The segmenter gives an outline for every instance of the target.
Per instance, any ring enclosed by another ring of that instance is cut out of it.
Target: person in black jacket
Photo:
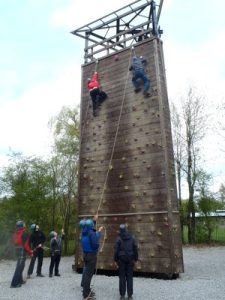
[[[56,276],[60,276],[59,271],[59,264],[61,259],[62,245],[62,240],[64,240],[65,236],[64,229],[61,230],[61,235],[58,235],[57,232],[54,231],[50,232],[51,241],[50,242],[50,248],[51,260],[49,270],[49,277],[52,277],[53,275],[53,269],[54,271],[54,275]]]
[[[38,277],[44,277],[44,276],[41,271],[42,270],[42,266],[44,253],[43,245],[46,239],[44,233],[41,231],[40,230],[38,225],[34,224],[33,223],[30,227],[32,233],[30,237],[30,245],[33,250],[33,256],[32,256],[28,270],[27,278],[30,278],[33,273],[36,258],[38,258],[38,261],[36,273]]]
[[[132,299],[133,291],[133,270],[134,264],[138,259],[138,250],[136,241],[134,237],[128,232],[125,224],[120,224],[120,232],[117,238],[114,248],[114,259],[119,269],[119,290],[121,298],[119,299],[125,299],[126,289],[128,295],[128,299]]]

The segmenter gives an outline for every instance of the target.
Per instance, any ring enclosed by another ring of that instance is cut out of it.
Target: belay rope
[[[127,86],[128,82],[129,74],[129,67],[131,63],[132,50],[134,53],[134,49],[132,46],[130,53],[129,61],[128,64],[128,68],[126,76],[126,80],[124,88],[122,100],[120,110],[120,112],[117,124],[116,131],[114,138],[113,146],[112,149],[111,153],[108,167],[106,175],[104,182],[102,191],[97,210],[96,215],[98,216],[99,211],[101,207],[104,195],[105,189],[107,182],[110,170],[112,169],[112,162],[116,144],[119,130],[120,124],[121,119],[124,105],[126,93]],[[103,250],[106,238],[106,233],[107,235],[106,229],[107,228],[103,227],[104,231],[104,236],[101,248],[100,249],[97,254],[97,259],[95,272],[92,286],[94,286],[96,276],[98,268],[98,260],[99,252],[100,254]],[[91,294],[91,290],[87,298],[88,300]],[[98,220],[96,220],[96,227],[97,229],[97,224]]]

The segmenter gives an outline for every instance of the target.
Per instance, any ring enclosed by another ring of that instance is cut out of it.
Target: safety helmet
[[[56,236],[56,232],[55,231],[51,231],[49,234],[50,238],[52,238]]]
[[[16,223],[16,228],[21,228],[25,227],[25,225],[24,221],[20,220],[19,219]]]
[[[120,232],[124,232],[128,229],[127,228],[126,224],[120,224],[120,228],[119,226],[120,230]]]
[[[86,220],[82,219],[79,223],[79,225],[81,228],[85,226],[86,224]]]
[[[81,228],[82,226],[82,228],[86,226],[89,227],[93,227],[94,225],[94,221],[92,219],[88,219],[86,220],[84,219],[80,221],[79,224]]]
[[[33,231],[34,231],[36,227],[36,223],[35,225],[34,223],[30,225],[30,230]]]
[[[92,219],[87,219],[86,222],[86,226],[89,227],[93,227],[94,225],[94,223]]]

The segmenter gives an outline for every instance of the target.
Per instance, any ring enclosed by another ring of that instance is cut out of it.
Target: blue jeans
[[[137,89],[138,89],[140,85],[139,80],[140,78],[143,81],[144,85],[144,92],[147,92],[149,90],[150,86],[150,81],[145,74],[144,70],[138,70],[140,71],[136,71],[133,75],[132,82],[136,90]]]

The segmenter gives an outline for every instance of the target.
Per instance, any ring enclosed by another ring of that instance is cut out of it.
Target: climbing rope
[[[119,131],[120,123],[122,115],[126,93],[126,91],[129,75],[129,68],[131,61],[131,59],[133,48],[132,46],[130,53],[129,61],[128,66],[127,74],[126,76],[126,80],[124,88],[122,100],[121,105],[120,112],[117,124],[116,132],[115,135],[112,149],[108,167],[106,175],[104,182],[102,191],[98,206],[96,214],[97,216],[102,204],[103,199],[104,195],[105,189],[107,182],[110,170],[112,169],[112,161],[114,153],[117,140],[118,133]],[[96,224],[97,226],[97,223]]]
[[[136,53],[134,51],[134,47],[132,46],[130,53],[130,55],[128,65],[128,69],[127,71],[125,84],[123,94],[120,110],[119,116],[117,124],[116,131],[114,138],[113,145],[110,157],[107,171],[103,186],[103,187],[100,199],[98,205],[96,215],[98,216],[99,211],[101,207],[103,200],[105,189],[108,179],[109,173],[112,168],[112,162],[116,144],[119,130],[122,115],[125,99],[127,86],[128,82],[129,74],[129,67],[131,63],[131,61],[132,53]],[[105,227],[103,226],[104,233],[103,236],[104,236],[102,244],[100,249],[97,254],[96,268],[95,271],[93,281],[93,287],[94,285],[96,276],[98,268],[98,261],[99,253],[101,253],[103,251],[105,243],[106,237],[107,232]],[[87,298],[88,300],[91,294],[91,290]],[[96,221],[96,229],[97,227],[98,218]]]

